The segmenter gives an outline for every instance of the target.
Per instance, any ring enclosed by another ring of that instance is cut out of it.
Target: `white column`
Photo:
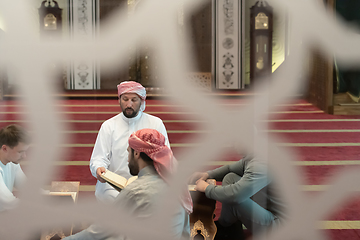
[[[244,88],[245,81],[244,72],[244,39],[245,33],[243,17],[244,15],[244,1],[240,0],[214,0],[215,17],[214,28],[215,35],[214,39],[215,41],[214,48],[214,70],[213,75],[215,79],[217,89],[240,89]]]
[[[70,39],[78,41],[84,40],[85,41],[91,40],[96,38],[98,32],[99,26],[99,17],[98,0],[69,0],[69,23]],[[77,61],[71,63],[68,70],[68,74],[67,89],[76,89],[80,90],[93,89],[100,89],[100,77],[98,64],[92,61],[84,59],[83,61]]]

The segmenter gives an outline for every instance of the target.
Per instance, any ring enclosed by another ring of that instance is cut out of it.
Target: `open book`
[[[109,170],[106,170],[103,174],[102,172],[101,178],[107,182],[117,190],[120,191],[126,187],[129,184],[138,178],[138,176],[134,176],[127,179],[126,178],[115,173]]]

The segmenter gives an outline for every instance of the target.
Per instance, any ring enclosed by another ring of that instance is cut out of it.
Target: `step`
[[[353,101],[347,93],[337,93],[339,94],[334,94],[333,115],[360,115],[360,103],[357,103]]]

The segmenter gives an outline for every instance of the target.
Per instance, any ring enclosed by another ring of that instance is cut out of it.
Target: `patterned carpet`
[[[302,99],[280,106],[275,112],[271,112],[268,121],[270,128],[270,133],[282,139],[280,145],[286,148],[292,148],[298,155],[294,165],[302,172],[303,180],[302,189],[308,193],[310,198],[325,189],[333,177],[342,170],[350,168],[360,168],[360,116],[335,116],[326,114]],[[119,109],[117,101],[108,99],[98,100],[85,100],[72,99],[58,101],[59,113],[66,117],[68,142],[62,146],[65,153],[64,159],[54,163],[58,171],[52,180],[73,181],[80,181],[80,191],[79,200],[94,197],[95,180],[90,173],[88,165],[93,145],[102,122],[118,113]],[[185,107],[166,100],[153,100],[147,100],[146,112],[160,117],[164,122],[167,129],[172,149],[175,155],[196,146],[196,137],[204,133],[199,130],[201,125],[201,119],[197,113],[188,112]],[[360,239],[360,188],[358,196],[351,199],[343,206],[338,206],[322,223],[321,227],[331,239]],[[21,101],[11,100],[0,101],[0,128],[13,122],[27,127],[26,112],[22,105]],[[238,160],[241,156],[235,153],[230,152],[221,159],[207,164],[203,169],[211,169]],[[220,105],[224,107],[241,107],[245,102],[240,99],[222,99]],[[221,205],[217,204],[216,215],[220,212]],[[23,162],[24,172],[28,163]]]

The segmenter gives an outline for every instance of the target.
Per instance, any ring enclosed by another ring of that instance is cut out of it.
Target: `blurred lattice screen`
[[[197,66],[193,66],[192,71],[197,72],[211,72],[212,46],[212,8],[211,1],[204,7],[200,9],[200,11],[192,13],[191,17],[189,22],[185,23],[185,24],[189,25],[190,29],[191,39],[191,51],[196,59]]]
[[[202,8],[196,12],[189,13],[185,11],[180,6],[178,10],[178,37],[181,38],[185,37],[184,31],[187,31],[190,35],[190,51],[193,55],[196,64],[192,67],[191,72],[196,73],[211,73],[212,53],[212,8],[211,1]],[[161,67],[157,65],[157,59],[156,50],[149,46],[146,43],[137,49],[137,59],[136,64],[132,65],[130,71],[131,79],[139,81],[146,87],[161,87],[160,80],[154,70]]]
[[[195,59],[196,65],[192,67],[191,71],[199,73],[202,72],[211,73],[212,53],[212,5],[210,0],[206,5],[197,12],[189,13],[183,11],[179,7],[179,17],[178,21],[179,33],[179,37],[183,37],[183,31],[188,31],[190,34],[190,45],[191,51]],[[159,83],[160,79],[156,75],[154,68],[158,68],[156,61],[157,58],[156,51],[151,45],[147,45],[146,40],[140,45],[131,46],[131,53],[129,57],[129,63],[128,67],[120,67],[117,69],[110,72],[105,71],[101,71],[101,89],[114,89],[114,86],[125,79],[129,79],[139,81],[146,87],[159,87]],[[100,0],[100,35],[102,25],[115,9],[122,8],[128,8],[127,0]]]
[[[115,89],[117,84],[125,79],[128,79],[128,68],[123,66],[118,65],[120,66],[119,67],[110,71],[103,71],[101,70],[102,68],[100,64],[100,75],[101,83],[100,85],[101,89]],[[101,0],[100,2],[99,0],[100,22],[100,35],[101,33],[101,29],[104,24],[106,24],[106,20],[117,10],[120,8],[127,8],[127,0]],[[115,50],[116,46],[114,46]],[[121,44],[120,41],[119,44]]]

